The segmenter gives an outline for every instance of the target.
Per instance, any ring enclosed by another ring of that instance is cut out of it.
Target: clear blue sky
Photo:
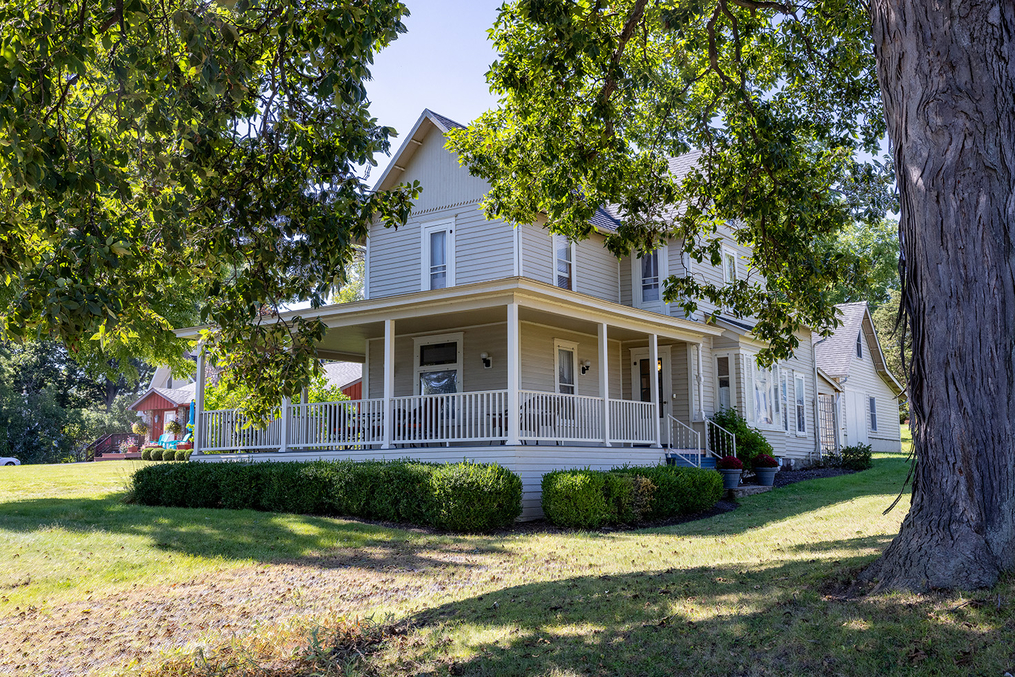
[[[372,80],[366,83],[372,114],[381,124],[393,127],[400,133],[392,145],[395,151],[425,107],[464,124],[497,104],[488,90],[485,75],[496,56],[486,33],[493,24],[502,0],[405,0],[411,14],[404,22],[408,31],[376,56]],[[371,177],[378,177],[388,158],[377,156],[378,165]]]

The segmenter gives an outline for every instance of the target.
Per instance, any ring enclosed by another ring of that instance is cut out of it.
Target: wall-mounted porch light
[[[588,359],[586,359],[581,362],[581,372],[584,376],[591,367],[591,361]]]
[[[487,352],[483,352],[480,356],[483,363],[484,368],[489,369],[492,367],[492,359]]]

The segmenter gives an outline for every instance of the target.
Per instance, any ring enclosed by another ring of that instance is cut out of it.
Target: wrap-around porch
[[[461,455],[464,447],[494,451],[496,447],[536,446],[662,449],[700,458],[707,444],[703,406],[702,343],[713,331],[707,326],[601,301],[524,279],[514,278],[495,284],[480,284],[336,306],[319,311],[330,330],[317,348],[321,358],[364,362],[364,400],[318,403],[283,401],[275,419],[263,430],[248,425],[240,410],[205,411],[203,405],[203,355],[199,360],[197,415],[199,452],[317,452],[353,456],[376,451],[384,456],[427,455],[406,450],[442,447]],[[625,463],[624,451],[616,449],[615,463]]]

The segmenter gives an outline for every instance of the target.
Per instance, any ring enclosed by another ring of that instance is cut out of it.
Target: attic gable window
[[[454,221],[442,221],[423,225],[421,229],[422,233],[422,274],[421,289],[425,291],[445,288],[455,285],[455,270]]]
[[[724,282],[728,284],[735,282],[738,278],[737,263],[736,253],[730,249],[723,249],[723,262]]]
[[[859,359],[863,359],[863,343],[862,336],[863,336],[862,331],[858,333],[856,341],[856,357]]]

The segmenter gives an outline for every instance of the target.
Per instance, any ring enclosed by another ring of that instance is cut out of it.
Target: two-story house
[[[363,399],[354,403],[284,405],[288,415],[240,443],[233,433],[240,419],[238,412],[203,412],[198,446],[206,451],[283,449],[287,459],[340,454],[346,457],[497,461],[522,475],[527,515],[537,509],[540,475],[554,468],[658,463],[669,452],[696,466],[729,446],[722,432],[709,428],[711,413],[734,406],[773,443],[777,457],[801,462],[817,454],[816,368],[810,331],[800,331],[797,355],[772,369],[759,369],[754,357],[765,345],[752,338],[750,323],[731,320],[703,321],[712,308],[706,304],[692,317],[662,299],[662,283],[669,274],[698,276],[720,283],[747,275],[747,250],[728,237],[721,267],[691,262],[676,242],[646,255],[617,258],[604,247],[605,236],[619,224],[615,215],[601,209],[591,238],[574,243],[545,229],[544,223],[514,224],[485,219],[478,206],[490,186],[471,174],[445,146],[445,133],[457,124],[427,109],[418,120],[376,184],[377,191],[418,180],[424,188],[407,223],[396,230],[374,225],[366,241],[365,300],[315,310],[330,329],[317,350],[323,359],[363,362]],[[671,162],[674,173],[686,172],[696,157],[688,154]]]

